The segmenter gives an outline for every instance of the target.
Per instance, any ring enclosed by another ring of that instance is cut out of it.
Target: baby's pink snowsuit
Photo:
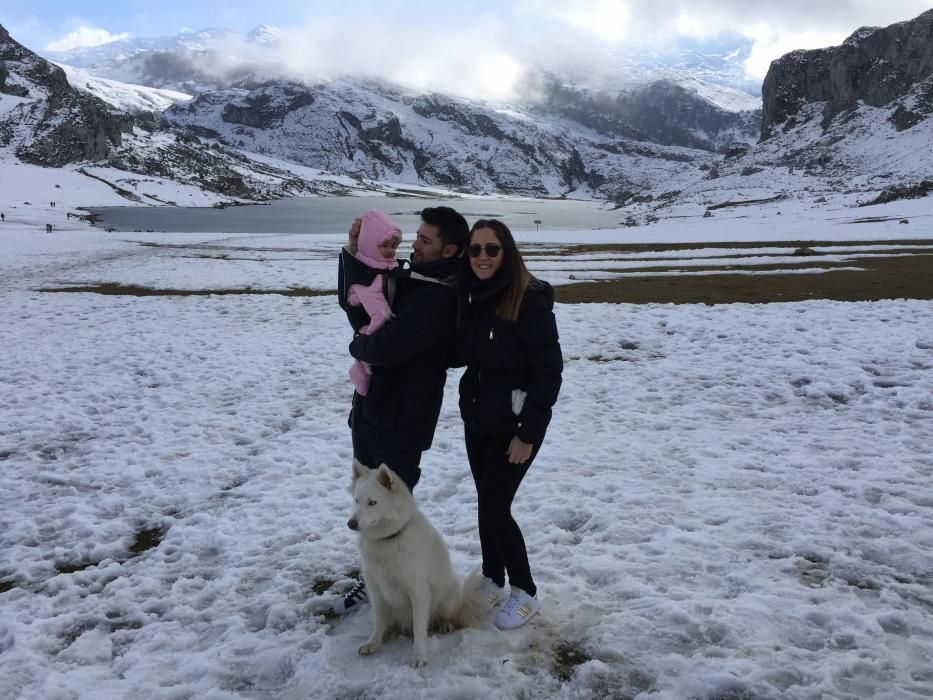
[[[379,245],[392,238],[402,239],[401,231],[387,214],[376,209],[363,213],[356,258],[371,268],[383,270],[393,270],[399,265],[396,258],[384,258],[379,250]],[[383,292],[385,274],[376,274],[371,284],[367,285],[355,284],[350,286],[347,296],[347,303],[354,306],[361,305],[370,316],[370,323],[359,329],[360,333],[371,335],[381,328],[392,316],[391,308]],[[368,364],[357,360],[350,368],[350,377],[358,393],[363,396],[367,395],[372,371]]]

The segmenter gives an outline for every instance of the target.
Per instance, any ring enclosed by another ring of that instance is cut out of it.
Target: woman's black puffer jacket
[[[483,434],[511,434],[530,444],[541,446],[561,386],[563,361],[553,308],[554,289],[545,282],[534,279],[525,293],[517,320],[508,322],[496,316],[495,310],[506,280],[494,278],[473,285],[459,324],[457,338],[457,366],[468,366],[460,381],[460,410],[467,431]],[[527,393],[518,415],[513,410],[513,392],[516,388]]]

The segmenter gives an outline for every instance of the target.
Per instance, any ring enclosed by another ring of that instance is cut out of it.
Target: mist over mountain
[[[217,28],[160,38],[127,39],[53,56],[67,66],[74,84],[125,112],[156,111],[144,120],[149,130],[188,135],[189,146],[257,154],[352,178],[363,188],[376,181],[446,188],[461,192],[593,197],[625,203],[663,196],[668,204],[691,192],[754,188],[768,190],[792,177],[786,188],[832,192],[910,189],[933,177],[928,157],[933,99],[933,12],[883,28],[861,28],[840,46],[812,51],[795,51],[774,62],[765,80],[763,106],[742,68],[750,46],[730,39],[652,52],[611,52],[590,48],[558,62],[554,54],[525,66],[505,97],[484,98],[422,88],[368,75],[309,75],[309,65],[290,62],[289,34],[265,25],[245,34]],[[135,156],[122,144],[118,149],[64,150],[66,159],[112,159],[134,168]],[[0,80],[14,96],[24,83],[0,61]],[[21,114],[28,107],[19,105],[7,115]],[[68,123],[67,110],[54,123]],[[13,119],[3,118],[9,135]]]
[[[280,61],[280,54],[276,49],[284,35],[281,30],[267,25],[262,25],[245,34],[222,28],[209,28],[194,32],[184,32],[175,36],[129,38],[89,48],[82,48],[63,52],[47,51],[43,54],[51,60],[86,70],[99,77],[128,83],[191,93],[226,87],[250,80],[259,81],[293,77],[293,73]]]
[[[165,37],[124,39],[99,46],[62,52],[47,51],[43,54],[53,61],[88,70],[101,77],[149,86],[189,92],[203,92],[208,89],[241,86],[244,81],[255,83],[278,79],[310,81],[349,75],[414,87],[396,74],[380,70],[378,52],[366,62],[340,66],[337,59],[314,56],[308,59],[296,44],[301,41],[300,33],[290,34],[276,27],[261,25],[245,34],[222,28],[212,28]],[[529,98],[528,86],[546,78],[587,91],[615,94],[661,80],[706,87],[709,94],[719,94],[718,106],[734,111],[759,109],[761,83],[746,75],[743,63],[750,50],[750,40],[737,37],[707,42],[685,41],[676,47],[664,47],[651,51],[639,48],[590,48],[570,53],[542,50],[529,39],[517,39],[513,51],[520,70],[510,94],[484,95],[459,92],[458,75],[450,73],[444,93],[475,98]]]

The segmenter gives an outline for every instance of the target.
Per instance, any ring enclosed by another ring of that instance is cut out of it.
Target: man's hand
[[[361,218],[355,218],[349,230],[349,240],[347,248],[351,254],[356,254],[358,247],[358,240],[361,228],[362,221]]]
[[[509,463],[514,464],[524,464],[531,456],[533,449],[533,445],[524,442],[516,436],[512,438],[506,453],[509,457]]]

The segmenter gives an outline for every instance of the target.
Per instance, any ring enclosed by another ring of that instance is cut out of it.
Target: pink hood
[[[403,239],[401,231],[386,213],[376,210],[371,210],[362,215],[362,223],[358,241],[358,249],[356,257],[368,266],[376,269],[393,270],[399,265],[396,258],[388,259],[384,258],[379,251],[378,245],[391,238]]]

